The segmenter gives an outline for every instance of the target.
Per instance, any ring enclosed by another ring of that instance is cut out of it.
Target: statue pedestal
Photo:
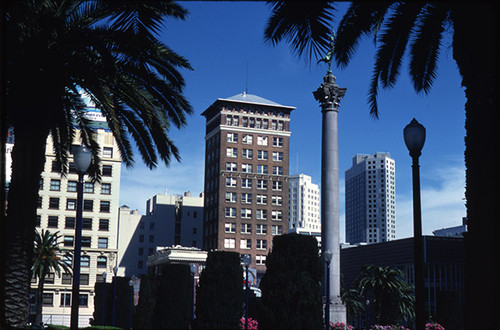
[[[334,325],[337,321],[342,323],[347,324],[346,315],[346,308],[343,304],[340,298],[336,299],[335,299],[331,302],[330,309],[330,320]]]

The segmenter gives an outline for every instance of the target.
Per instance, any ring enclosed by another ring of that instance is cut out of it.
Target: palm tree
[[[465,236],[467,269],[466,284],[466,325],[470,328],[494,328],[496,324],[494,305],[481,306],[476,302],[484,300],[495,301],[498,291],[482,289],[497,286],[498,271],[486,271],[485,267],[498,257],[497,249],[481,249],[482,242],[495,242],[496,225],[494,220],[498,179],[498,172],[495,161],[484,160],[484,156],[499,148],[495,145],[500,139],[495,119],[496,111],[495,69],[497,64],[496,40],[496,10],[491,3],[442,2],[353,2],[340,22],[335,47],[335,57],[337,64],[343,66],[348,64],[362,35],[373,35],[377,49],[372,79],[368,95],[371,115],[378,119],[377,99],[379,84],[388,89],[395,84],[399,75],[403,56],[409,51],[409,72],[417,93],[429,93],[437,71],[438,57],[443,46],[441,40],[444,33],[452,33],[453,56],[462,77],[462,85],[465,89],[466,134],[465,141],[466,189],[468,232]],[[325,2],[313,4],[308,3],[272,1],[272,13],[265,31],[265,40],[273,45],[286,40],[297,55],[302,56],[313,53],[324,52],[328,47],[329,28],[332,23],[332,5]],[[476,315],[482,315],[479,321]]]
[[[60,236],[58,231],[53,234],[48,230],[44,232],[43,228],[41,233],[36,232],[35,237],[33,255],[32,277],[38,278],[37,296],[36,303],[36,315],[35,324],[39,325],[42,320],[42,305],[43,290],[46,276],[52,272],[56,272],[59,277],[61,274],[61,268],[67,273],[71,271],[70,267],[60,258],[61,252],[58,241],[61,236]]]
[[[85,105],[79,93],[85,93],[106,118],[109,127],[117,142],[123,163],[131,167],[134,163],[133,142],[147,166],[153,169],[161,161],[167,165],[174,159],[180,160],[179,151],[167,134],[171,126],[180,128],[186,124],[186,115],[193,111],[183,95],[184,81],[179,69],[191,69],[189,62],[157,39],[165,16],[185,19],[187,11],[173,1],[110,1],[46,0],[40,1],[24,0],[8,2],[3,18],[5,29],[5,71],[6,93],[5,105],[7,125],[14,129],[15,145],[12,154],[12,174],[8,200],[7,220],[2,224],[2,275],[0,286],[0,322],[10,327],[22,327],[27,323],[30,275],[39,182],[45,159],[45,145],[49,134],[54,142],[56,156],[64,174],[68,169],[68,154],[78,129],[82,140],[93,151],[93,161],[89,171],[94,179],[99,180],[99,147],[85,114]]]
[[[373,294],[372,304],[375,316],[375,320],[377,324],[396,324],[401,318],[410,319],[414,317],[413,298],[411,293],[412,289],[403,279],[403,272],[398,269],[393,269],[389,267],[381,267],[373,265],[363,266],[359,276],[355,283],[360,295],[366,299],[369,294]]]

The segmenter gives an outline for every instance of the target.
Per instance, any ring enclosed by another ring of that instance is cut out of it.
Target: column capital
[[[320,104],[323,111],[331,110],[338,111],[340,104],[340,99],[344,96],[346,92],[346,88],[340,88],[335,82],[336,78],[329,69],[323,80],[323,82],[317,90],[313,92],[314,97]]]

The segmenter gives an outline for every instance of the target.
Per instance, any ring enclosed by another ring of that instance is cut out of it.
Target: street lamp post
[[[325,298],[326,296],[325,307],[325,329],[327,330],[329,329],[330,317],[330,265],[332,258],[333,253],[329,250],[327,250],[323,253],[323,257],[326,264],[326,275],[325,273],[326,278],[325,283],[326,281],[326,291]]]
[[[112,309],[113,307],[112,314],[112,326],[115,326],[116,314],[116,280],[118,268],[115,266],[114,268],[113,266],[113,271],[114,275],[113,280],[113,304]]]
[[[92,155],[89,149],[88,149],[83,145],[79,146],[73,146],[73,152],[74,164],[78,174],[77,193],[77,205],[75,231],[75,243],[73,261],[73,273],[71,314],[70,329],[75,330],[78,328],[79,310],[80,275],[81,261],[81,248],[82,226],[83,198],[83,186],[84,176],[91,162]]]
[[[129,308],[129,316],[128,329],[133,329],[131,328],[132,322],[132,307],[134,296],[134,291],[133,287],[134,283],[133,278],[134,280],[134,275],[131,280],[129,280],[130,291]]]
[[[104,326],[105,322],[105,300],[106,284],[106,280],[107,274],[105,271],[102,273],[103,283],[102,301],[102,316],[101,325]]]
[[[190,269],[192,276],[193,283],[192,290],[192,310],[191,321],[193,322],[195,318],[195,288],[196,284],[195,275],[197,271],[198,268],[196,264],[194,264],[194,263],[190,265]]]
[[[245,267],[245,284],[246,290],[245,297],[245,330],[248,330],[248,309],[249,309],[248,305],[249,293],[248,274],[248,269],[251,262],[251,257],[248,253],[243,256],[243,263]]]
[[[423,267],[424,263],[423,248],[423,243],[421,217],[420,180],[419,173],[419,159],[425,140],[426,131],[424,127],[414,119],[404,129],[404,140],[412,159],[412,172],[413,194],[413,215],[414,237],[414,271],[415,283],[416,327],[419,330],[424,329],[425,323],[425,301],[424,278]]]

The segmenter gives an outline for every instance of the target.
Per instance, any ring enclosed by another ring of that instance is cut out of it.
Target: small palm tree
[[[401,318],[410,319],[414,317],[412,287],[407,284],[403,279],[403,273],[401,270],[388,267],[381,267],[372,265],[362,267],[361,273],[355,284],[359,290],[361,296],[366,297],[372,294],[374,298],[372,302],[375,316],[375,321],[380,324],[390,324],[397,323]]]
[[[42,321],[42,302],[44,285],[46,276],[50,273],[57,273],[58,276],[61,276],[61,270],[63,270],[67,273],[69,273],[71,269],[61,258],[62,253],[59,247],[59,241],[60,236],[58,231],[52,234],[49,230],[45,231],[43,228],[41,234],[37,231],[35,235],[33,254],[32,277],[36,277],[38,280],[38,285],[36,295],[36,313],[35,324],[39,325]]]

